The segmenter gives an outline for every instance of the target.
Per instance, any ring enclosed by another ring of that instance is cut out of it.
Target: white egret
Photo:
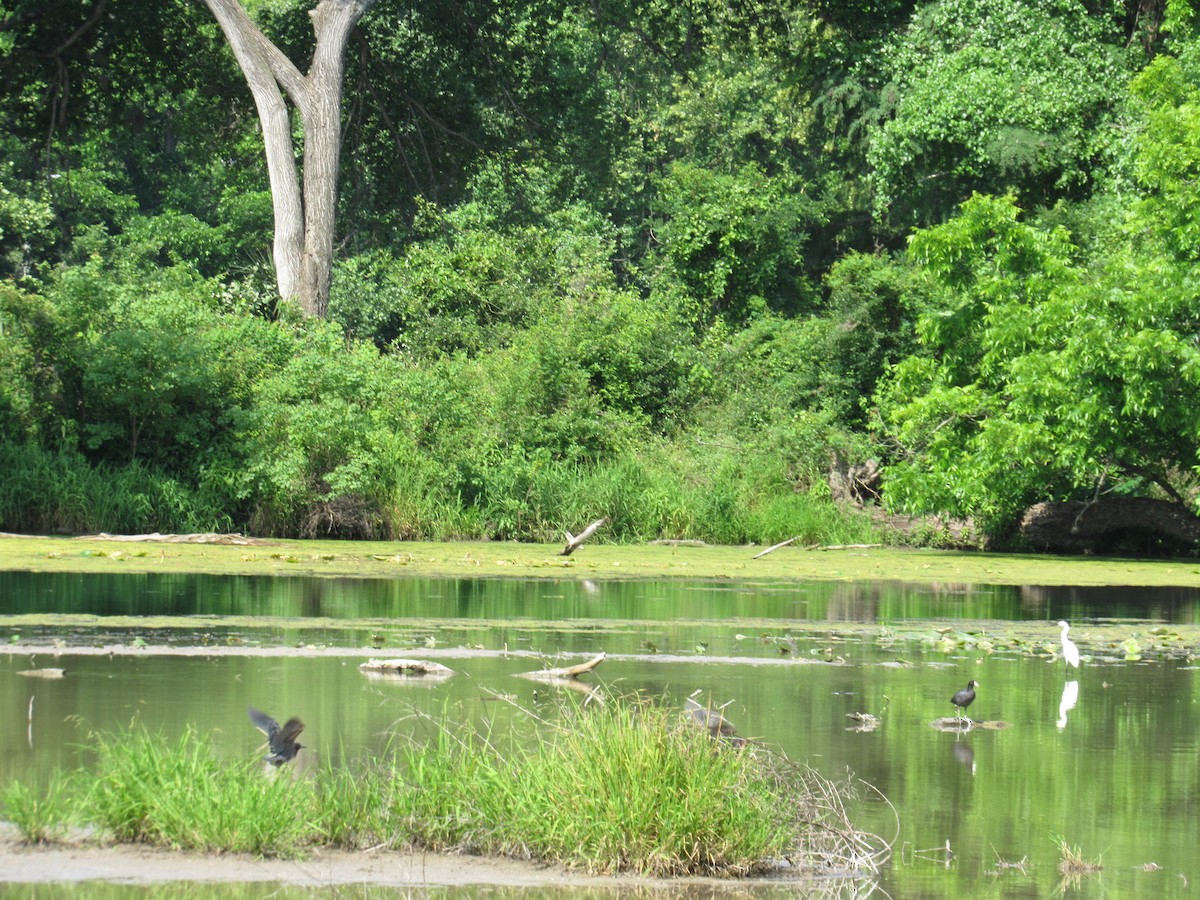
[[[1066,663],[1073,667],[1078,668],[1080,664],[1080,655],[1077,647],[1067,636],[1069,626],[1067,622],[1061,620],[1056,624],[1062,628],[1061,640],[1063,657]]]

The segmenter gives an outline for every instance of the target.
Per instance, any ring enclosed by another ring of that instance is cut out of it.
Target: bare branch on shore
[[[598,530],[602,526],[609,520],[606,516],[593,522],[589,525],[577,536],[572,535],[570,531],[565,532],[567,543],[561,555],[565,556],[569,556],[576,550]]]

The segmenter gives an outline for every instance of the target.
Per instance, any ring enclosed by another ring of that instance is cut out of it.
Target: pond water
[[[641,692],[680,704],[690,694],[719,707],[740,731],[835,779],[849,771],[887,797],[886,804],[865,789],[853,813],[859,825],[894,840],[894,855],[877,884],[888,896],[1042,897],[1064,888],[1082,896],[1189,896],[1200,871],[1200,706],[1198,695],[1200,592],[1181,589],[1073,589],[879,583],[611,582],[431,579],[382,581],[194,576],[0,575],[0,717],[0,783],[86,763],[89,729],[113,730],[136,720],[175,735],[189,725],[213,734],[218,750],[240,758],[258,753],[261,739],[245,715],[249,703],[282,718],[301,715],[308,765],[377,753],[399,734],[430,727],[430,717],[503,724],[516,710],[553,705],[555,688],[517,675],[608,654],[602,665],[581,680],[611,693]],[[366,678],[357,667],[368,656],[430,659],[455,669],[447,680]],[[955,712],[948,699],[971,678],[981,683],[970,716],[1008,726],[943,733],[930,724]],[[1058,870],[1062,840],[1104,870],[1065,883]],[[1059,618],[1067,618],[1085,661],[1069,672],[1057,655]],[[62,667],[65,677],[46,681],[17,675],[33,666]],[[857,731],[851,713],[870,713],[882,720],[874,730]]]

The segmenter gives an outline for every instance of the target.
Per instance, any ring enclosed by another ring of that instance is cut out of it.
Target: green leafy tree
[[[246,456],[250,526],[258,532],[298,534],[307,537],[324,536],[374,538],[387,536],[382,512],[394,485],[397,464],[413,441],[389,399],[392,389],[392,367],[369,342],[348,342],[339,328],[331,324],[315,322],[279,331],[281,355],[270,360],[254,383],[252,401],[236,416],[239,445]]]
[[[1012,193],[1025,206],[1052,204],[1057,197],[1085,198],[1112,157],[1117,136],[1115,119],[1131,73],[1131,58],[1122,49],[1121,23],[1108,11],[1093,15],[1085,4],[1068,0],[947,0],[922,6],[883,57],[881,96],[883,119],[873,130],[869,155],[876,191],[876,212],[895,228],[932,224],[946,217],[973,192]]]
[[[204,466],[236,455],[233,412],[248,402],[251,379],[270,351],[267,323],[225,311],[220,289],[185,267],[164,268],[154,279],[124,272],[98,261],[65,270],[54,282],[50,295],[57,325],[40,350],[52,359],[61,382],[57,401],[74,441],[94,462],[122,463],[143,462],[195,480]]]
[[[270,240],[270,206],[262,170],[261,150],[244,146],[254,131],[253,117],[214,20],[193,0],[41,3],[14,0],[0,28],[12,50],[0,57],[0,116],[6,125],[0,139],[5,163],[0,175],[0,275],[18,278],[28,291],[47,290],[56,265],[84,265],[96,254],[108,259],[144,253],[145,269],[186,261],[205,276],[225,276],[250,266]]]
[[[805,195],[802,184],[794,177],[773,178],[751,163],[728,175],[686,161],[673,164],[659,183],[657,207],[663,222],[654,230],[664,269],[655,286],[660,295],[676,297],[682,312],[699,325],[707,324],[717,316],[739,325],[766,308],[797,313],[813,303],[814,291],[804,272],[803,251],[811,230],[822,220],[819,204]]]
[[[922,352],[903,361],[880,393],[883,433],[897,453],[886,477],[889,502],[909,510],[977,517],[983,529],[1003,535],[1025,507],[1040,500],[1093,499],[1108,492],[1165,498],[1191,507],[1200,459],[1200,413],[1191,401],[1200,385],[1200,352],[1194,341],[1197,309],[1193,298],[1163,298],[1157,285],[1136,277],[1127,257],[1114,256],[1106,272],[1086,267],[1063,229],[1045,230],[1023,223],[1012,200],[976,196],[966,203],[957,219],[915,235],[909,252],[928,274],[937,292],[919,324]]]

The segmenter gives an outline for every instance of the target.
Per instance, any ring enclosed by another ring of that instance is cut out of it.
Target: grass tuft
[[[853,829],[844,808],[849,785],[837,785],[761,746],[714,741],[690,720],[641,698],[565,702],[552,720],[529,713],[502,737],[487,731],[465,734],[446,718],[381,758],[321,771],[297,781],[293,767],[264,770],[260,761],[219,761],[208,738],[189,729],[175,741],[137,726],[118,733],[96,736],[96,764],[67,778],[57,776],[46,793],[15,783],[4,791],[5,807],[29,840],[45,840],[67,824],[66,784],[76,789],[79,818],[118,842],[143,842],[189,850],[295,857],[315,847],[417,847],[539,860],[598,873],[745,875],[768,870],[787,860],[794,870],[833,869],[873,872],[889,850],[882,841]]]
[[[188,729],[175,743],[139,727],[118,734],[97,736],[99,758],[83,804],[84,816],[122,842],[147,842],[188,850],[246,852],[262,855],[293,856],[311,839],[313,828],[308,824],[313,792],[311,784],[290,781],[285,774],[267,778],[258,763],[218,763],[209,739]]]
[[[53,773],[44,791],[35,784],[29,785],[19,781],[12,781],[0,791],[0,803],[7,819],[15,825],[24,841],[31,844],[44,844],[53,842],[60,838],[65,831],[70,820],[71,806],[68,794],[67,778],[60,773]]]
[[[807,869],[836,865],[871,869],[883,851],[881,843],[854,830],[847,821],[839,787],[761,747],[716,742],[673,712],[643,701],[604,704],[569,703],[559,723],[536,720],[530,734],[514,732],[498,746],[490,734],[463,739],[441,728],[430,747],[412,746],[398,761],[397,777],[404,777],[409,790],[396,793],[396,818],[409,824],[411,841],[424,846],[538,859],[599,873],[630,872],[661,876],[687,874],[744,875],[770,869],[786,858]]]

